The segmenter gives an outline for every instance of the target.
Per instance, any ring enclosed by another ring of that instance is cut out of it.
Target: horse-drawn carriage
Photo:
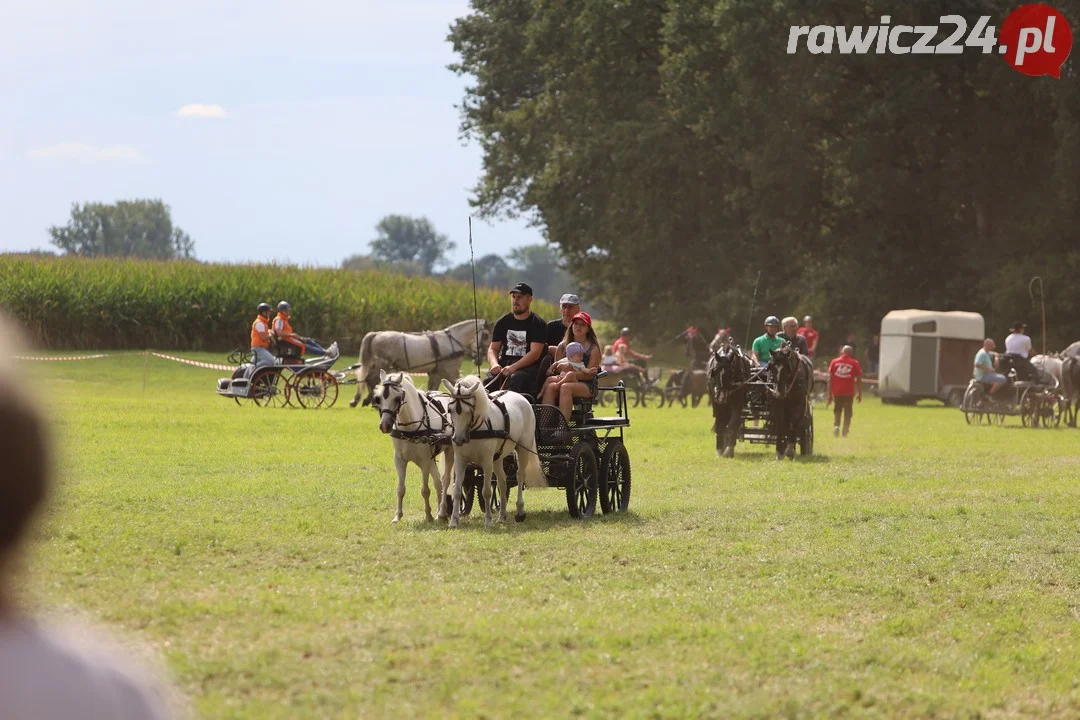
[[[607,390],[620,385],[624,388],[624,393],[628,391],[631,404],[635,407],[648,407],[651,403],[658,407],[663,407],[667,398],[665,389],[660,383],[663,373],[662,369],[654,376],[649,374],[646,361],[640,360],[636,362],[643,367],[644,372],[631,368],[607,371],[601,376],[606,376],[608,383],[602,390]],[[601,392],[596,399],[596,404],[602,407],[607,405],[611,399]]]
[[[624,443],[624,429],[630,426],[626,385],[621,380],[615,386],[596,386],[593,397],[576,399],[569,423],[557,407],[532,402],[535,425],[536,455],[548,487],[564,489],[569,514],[576,518],[593,517],[598,503],[603,514],[624,512],[628,509],[631,489],[631,474],[629,456]],[[477,464],[469,464],[465,472],[459,509],[460,515],[468,515],[477,499],[481,510],[487,510],[482,492],[484,472]],[[502,460],[509,488],[518,485],[518,462],[512,454]],[[604,404],[614,402],[615,416],[597,417],[593,409],[605,394],[609,396]],[[453,498],[448,494],[444,500],[447,513],[452,509]],[[504,431],[488,431],[487,437],[504,437]],[[492,492],[493,511],[500,507],[497,494]],[[488,481],[494,486],[497,480],[492,474]],[[600,372],[596,380],[602,379],[606,373]]]
[[[1041,368],[1024,364],[1012,356],[1004,355],[1002,359],[1004,373],[1008,381],[1006,385],[991,395],[991,387],[985,383],[974,379],[970,380],[963,396],[960,406],[968,425],[991,424],[1003,425],[1006,417],[1020,417],[1023,427],[1059,427],[1063,416],[1068,415],[1070,405],[1056,378]]]
[[[337,400],[339,384],[347,384],[344,374],[329,371],[339,356],[334,345],[331,354],[304,360],[296,346],[272,337],[270,349],[275,358],[274,364],[255,367],[249,351],[235,351],[229,357],[231,361],[240,362],[231,377],[217,380],[216,394],[232,398],[239,405],[253,404],[263,407],[285,407],[294,404],[305,409],[331,408]]]
[[[813,371],[809,359],[797,352],[790,342],[779,348],[768,365],[753,365],[737,345],[723,346],[714,352],[708,363],[708,388],[713,410],[717,454],[726,457],[733,457],[736,440],[775,446],[778,460],[788,457],[793,458],[796,443],[802,456],[812,455],[814,446],[814,422],[812,408]]]

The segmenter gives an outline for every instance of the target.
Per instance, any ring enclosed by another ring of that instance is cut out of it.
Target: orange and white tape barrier
[[[15,360],[32,361],[73,361],[94,359],[108,357],[108,354],[94,354],[96,355],[76,356],[13,356]]]
[[[157,357],[202,368],[226,371],[232,371],[236,370],[238,366],[208,363],[180,358],[155,352],[150,353]]]

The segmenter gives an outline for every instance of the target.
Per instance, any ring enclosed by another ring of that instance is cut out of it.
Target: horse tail
[[[357,379],[361,384],[365,382],[375,369],[371,347],[376,335],[376,332],[369,332],[364,335],[361,343],[359,357],[360,366],[357,371]]]
[[[523,413],[523,428],[524,442],[517,443],[521,451],[518,453],[519,467],[518,481],[526,488],[543,488],[549,486],[540,464],[536,439],[535,425],[536,419],[530,406]]]

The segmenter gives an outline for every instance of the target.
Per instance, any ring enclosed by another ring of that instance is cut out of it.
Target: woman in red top
[[[842,349],[840,356],[832,360],[829,367],[828,394],[826,407],[835,400],[833,433],[836,437],[840,432],[841,415],[843,415],[843,437],[848,436],[853,409],[853,402],[856,397],[861,404],[861,381],[862,371],[859,362],[852,357],[853,349],[850,345],[845,345]]]

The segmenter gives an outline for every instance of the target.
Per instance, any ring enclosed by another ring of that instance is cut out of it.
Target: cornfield
[[[474,315],[471,285],[453,281],[396,275],[370,270],[362,271],[271,265],[232,265],[117,259],[0,255],[0,308],[20,321],[37,347],[56,349],[164,349],[218,351],[247,346],[257,303],[288,300],[293,308],[292,325],[297,332],[328,342],[336,340],[344,353],[357,353],[362,336],[370,330],[392,329],[405,331],[439,329]],[[505,291],[477,289],[478,316],[492,322],[510,309]],[[532,308],[545,319],[557,317],[555,307],[537,300]]]

